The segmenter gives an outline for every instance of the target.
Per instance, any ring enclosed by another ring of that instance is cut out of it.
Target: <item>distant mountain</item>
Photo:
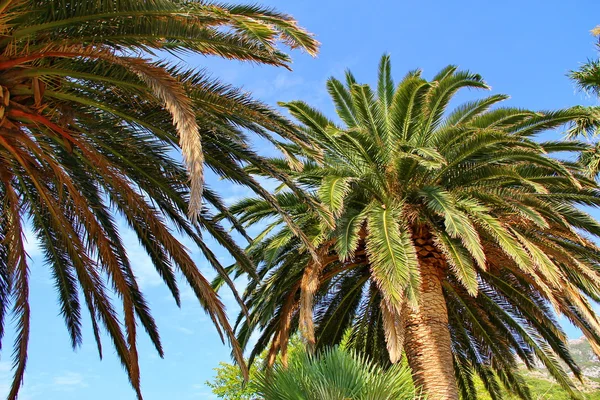
[[[581,338],[569,341],[569,347],[574,359],[581,368],[583,375],[593,380],[600,382],[600,361],[593,351],[589,343],[585,337],[581,337]]]
[[[600,361],[594,353],[588,341],[584,338],[569,341],[569,347],[574,359],[582,369],[582,373],[584,377],[584,383],[574,380],[579,389],[583,392],[584,400],[600,400]],[[537,370],[530,371],[523,368],[522,373],[531,391],[532,398],[536,400],[571,400],[570,396],[559,386],[545,369],[540,366]],[[481,382],[478,382],[478,400],[492,400],[485,391]],[[517,400],[517,397],[506,393],[503,400]]]
[[[583,385],[576,380],[574,381],[578,384],[580,390],[585,393],[589,399],[600,399],[600,361],[593,351],[587,339],[584,337],[569,341],[569,348],[574,359],[581,369],[584,380]],[[546,381],[553,389],[553,395],[542,396],[537,398],[550,400],[563,398],[558,386],[548,372],[542,366],[538,370],[532,371],[524,371],[527,380],[531,381],[531,388],[539,387],[541,382]]]

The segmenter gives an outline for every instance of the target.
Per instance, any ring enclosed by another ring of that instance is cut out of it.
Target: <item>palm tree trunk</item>
[[[409,310],[406,320],[405,329],[405,342],[404,346],[415,384],[422,389],[429,399],[442,400],[458,400],[459,396],[453,368],[453,357],[451,347],[451,340],[448,323],[448,312],[442,289],[442,283],[444,262],[441,256],[434,248],[428,239],[427,244],[423,243],[423,247],[417,248],[420,262],[421,283],[420,306],[418,310]],[[417,246],[425,241],[416,239]]]

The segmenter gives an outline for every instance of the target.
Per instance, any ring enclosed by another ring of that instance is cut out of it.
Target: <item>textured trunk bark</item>
[[[410,309],[406,318],[405,331],[405,342],[404,346],[415,384],[420,387],[430,400],[458,400],[459,396],[453,368],[453,359],[451,347],[451,340],[448,323],[448,313],[442,289],[442,282],[445,264],[441,255],[435,248],[430,238],[415,238],[419,257],[421,278],[420,308],[416,311]]]

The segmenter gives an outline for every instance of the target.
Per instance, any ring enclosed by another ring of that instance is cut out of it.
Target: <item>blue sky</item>
[[[208,69],[225,82],[244,87],[258,98],[272,105],[279,101],[302,99],[332,115],[332,108],[326,96],[325,81],[331,75],[341,76],[345,68],[350,68],[361,82],[373,83],[378,61],[383,52],[391,53],[394,76],[399,80],[409,69],[422,68],[429,78],[446,64],[455,64],[481,74],[493,86],[493,92],[512,95],[506,105],[539,109],[553,109],[578,104],[595,104],[596,100],[579,93],[565,75],[587,59],[595,56],[594,39],[588,31],[600,23],[600,3],[596,0],[497,1],[380,1],[305,0],[301,1],[262,1],[294,16],[322,42],[321,52],[316,59],[294,52],[293,72],[201,57],[185,59],[191,66]],[[60,315],[52,282],[34,241],[28,243],[31,260],[32,332],[27,373],[21,399],[87,399],[133,399],[134,395],[106,337],[104,359],[99,361],[88,321],[86,326],[83,346],[73,353]],[[144,335],[139,340],[143,390],[146,399],[212,399],[210,391],[204,384],[220,360],[229,360],[229,350],[221,344],[213,326],[194,300],[191,291],[182,287],[183,307],[177,308],[132,234],[124,230],[127,248],[162,334],[166,357],[160,360]],[[10,380],[12,330],[8,330],[0,360],[0,396],[5,396]],[[210,182],[229,202],[249,194],[245,190],[214,180]],[[190,247],[200,268],[209,276],[213,274],[206,262]],[[224,302],[233,308],[232,296],[224,292]],[[225,263],[229,259],[224,251],[215,250]],[[483,93],[465,93],[460,99],[479,96]],[[577,337],[579,333],[567,326],[570,336]]]

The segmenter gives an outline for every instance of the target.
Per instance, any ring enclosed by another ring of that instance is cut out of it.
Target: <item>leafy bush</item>
[[[406,400],[420,398],[415,393],[410,371],[406,365],[396,364],[387,369],[382,368],[365,357],[353,351],[348,351],[338,347],[324,350],[316,356],[305,353],[292,359],[286,368],[280,363],[275,366],[272,371],[262,371],[257,374],[257,389],[259,395],[266,400],[343,400],[347,399],[360,400]]]

